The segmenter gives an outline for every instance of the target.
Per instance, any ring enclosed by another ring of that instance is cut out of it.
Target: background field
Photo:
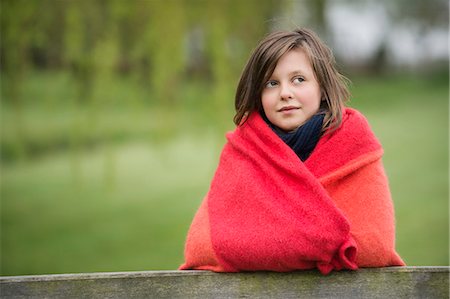
[[[0,275],[176,269],[182,261],[185,236],[195,212],[207,191],[225,141],[224,133],[233,129],[234,92],[242,67],[256,43],[266,32],[303,26],[314,29],[333,49],[340,68],[353,82],[351,89],[353,95],[349,104],[365,114],[385,149],[384,162],[391,186],[396,211],[398,251],[408,265],[449,265],[448,147],[449,141],[448,0],[355,1],[351,0],[236,0],[216,1],[194,0],[66,0],[0,0],[0,204]]]
[[[216,124],[214,114],[177,109],[166,111],[156,111],[152,108],[134,110],[122,108],[119,113],[110,112],[100,113],[106,122],[110,121],[116,125],[115,131],[136,129],[136,137],[131,140],[107,144],[89,145],[78,151],[57,150],[15,163],[5,163],[2,168],[1,208],[2,246],[2,275],[21,274],[166,269],[174,269],[181,263],[185,235],[194,213],[207,189],[216,166],[221,147],[224,143],[223,126],[232,127],[231,120],[223,125]],[[448,101],[447,82],[445,78],[431,78],[427,79],[400,76],[381,78],[356,78],[352,88],[354,97],[350,104],[365,113],[385,148],[384,162],[390,181],[397,214],[397,233],[398,251],[409,265],[448,265],[448,125],[447,121]],[[64,119],[57,116],[69,113],[62,107],[37,107],[28,110],[27,127],[39,134],[49,134],[44,127],[48,126],[62,134],[66,128]],[[167,117],[176,119],[169,135],[154,139],[146,138],[145,126],[157,130],[158,124],[151,125],[154,117]],[[11,112],[4,106],[1,113],[2,120],[7,120]],[[31,89],[41,79],[33,78],[29,83]],[[47,80],[57,80],[50,75]],[[52,137],[34,136],[38,139]]]

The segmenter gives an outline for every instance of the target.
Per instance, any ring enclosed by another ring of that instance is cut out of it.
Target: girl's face
[[[270,122],[279,128],[285,131],[292,131],[302,125],[314,115],[318,112],[321,100],[321,93],[320,86],[316,78],[310,62],[304,50],[296,48],[285,53],[279,60],[268,82],[266,82],[262,92],[262,98],[261,98],[263,109]]]

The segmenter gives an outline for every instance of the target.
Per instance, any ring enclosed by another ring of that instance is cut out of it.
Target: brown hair
[[[302,28],[292,31],[286,31],[274,32],[266,36],[255,49],[251,55],[243,71],[237,87],[235,98],[235,105],[236,113],[234,117],[234,121],[236,125],[242,125],[246,120],[246,116],[253,111],[262,111],[261,97],[264,84],[268,81],[281,57],[290,50],[299,48],[304,50],[310,61],[317,80],[321,88],[322,99],[321,108],[326,111],[323,127],[323,131],[329,130],[333,131],[339,127],[342,121],[342,116],[344,104],[348,99],[350,95],[349,91],[347,87],[348,79],[346,78],[337,71],[334,57],[331,51],[319,38],[315,33],[307,29]]]

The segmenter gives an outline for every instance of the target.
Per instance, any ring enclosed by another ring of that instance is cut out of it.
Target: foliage
[[[328,1],[256,0],[133,0],[0,0],[1,107],[0,111],[1,213],[1,275],[74,272],[173,269],[181,262],[184,237],[194,212],[207,189],[224,142],[223,133],[233,128],[233,95],[241,69],[257,41],[271,29],[290,29],[305,22],[289,19],[294,9],[300,10],[307,23],[326,36],[325,10]],[[385,160],[397,209],[399,251],[410,265],[448,265],[448,170],[448,132],[447,128],[448,72],[442,74],[432,77],[390,76],[378,78],[355,77],[353,105],[361,109],[368,117],[385,147]],[[421,1],[412,1],[411,8],[421,25],[430,23],[428,7],[426,16],[420,16]],[[399,11],[411,2],[402,0],[390,5]]]

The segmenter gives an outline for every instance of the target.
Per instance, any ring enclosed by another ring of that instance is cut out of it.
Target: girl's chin
[[[285,132],[291,132],[296,130],[301,126],[303,125],[303,121],[302,123],[292,124],[281,124],[281,126],[276,126],[280,129]]]

